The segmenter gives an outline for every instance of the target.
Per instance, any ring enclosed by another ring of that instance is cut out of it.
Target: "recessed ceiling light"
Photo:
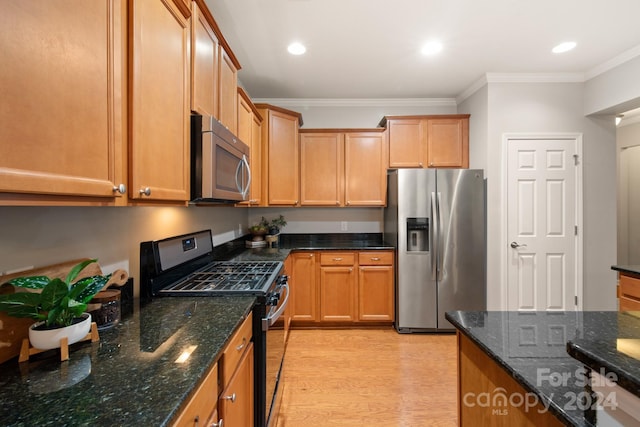
[[[296,42],[294,42],[289,45],[287,49],[290,54],[297,55],[301,55],[305,53],[306,51],[306,47],[300,43]]]
[[[427,43],[422,47],[421,52],[422,54],[427,55],[433,55],[438,53],[443,49],[443,45],[440,42],[436,41],[432,41]]]
[[[552,51],[554,53],[563,53],[571,50],[576,47],[576,42],[569,41],[571,42],[565,42],[561,43],[553,48]]]

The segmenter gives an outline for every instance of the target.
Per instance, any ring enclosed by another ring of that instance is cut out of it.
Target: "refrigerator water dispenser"
[[[407,218],[407,243],[406,247],[408,252],[422,252],[429,251],[429,218]]]

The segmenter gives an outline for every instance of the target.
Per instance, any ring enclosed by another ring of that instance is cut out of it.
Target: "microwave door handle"
[[[285,299],[277,310],[273,313],[262,319],[262,330],[265,331],[269,329],[282,314],[286,308],[288,304],[289,296],[289,287],[287,283],[281,285],[286,291]]]
[[[241,182],[242,177],[243,163],[241,159],[238,163],[236,170],[235,177],[236,185],[238,192],[242,193],[244,191],[243,190]]]
[[[242,160],[246,169],[248,178],[244,190],[242,191],[242,195],[245,200],[246,198],[250,188],[251,180],[251,172],[249,164],[246,155],[243,155]]]

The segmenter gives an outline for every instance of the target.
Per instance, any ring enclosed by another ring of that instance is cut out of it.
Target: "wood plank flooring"
[[[398,334],[393,328],[383,329],[292,330],[288,344],[284,374],[285,384],[277,427],[370,426],[457,426],[457,409],[456,340],[454,334]]]

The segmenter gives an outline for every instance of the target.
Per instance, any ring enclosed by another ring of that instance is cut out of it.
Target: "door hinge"
[[[574,297],[575,305],[577,308],[578,304],[578,296],[576,295]]]
[[[574,235],[577,236],[578,236],[578,227],[576,224],[574,227]]]
[[[578,154],[574,154],[573,156],[574,160],[574,165],[578,165],[579,161],[579,156]]]

